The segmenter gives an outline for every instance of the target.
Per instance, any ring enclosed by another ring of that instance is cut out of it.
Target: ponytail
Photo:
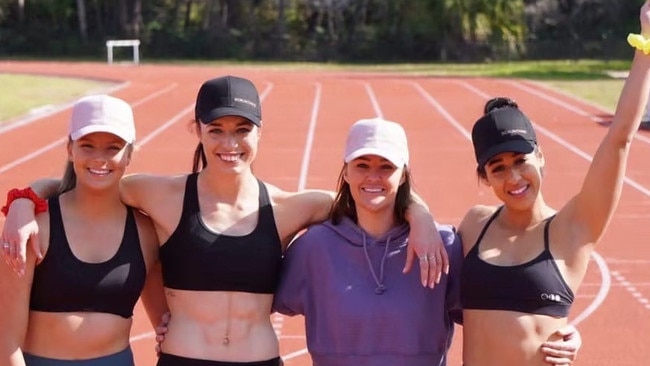
[[[203,149],[203,145],[200,142],[195,150],[193,160],[193,165],[192,172],[195,173],[199,172],[201,170],[207,166],[207,158]]]

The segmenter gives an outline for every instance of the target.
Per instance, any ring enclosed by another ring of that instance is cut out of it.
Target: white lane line
[[[309,167],[313,145],[314,138],[320,106],[322,86],[320,83],[316,83],[316,91],[314,99],[307,137],[301,165],[299,180],[297,190],[302,190],[306,188],[306,183],[309,172]]]
[[[381,109],[375,94],[374,91],[371,86],[368,82],[364,82],[364,86],[367,93],[370,99],[372,105],[375,112],[376,116],[383,119],[384,118],[383,113]]]

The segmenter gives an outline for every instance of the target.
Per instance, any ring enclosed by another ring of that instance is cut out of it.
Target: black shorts
[[[23,353],[26,365],[29,366],[133,366],[134,362],[133,355],[130,347],[125,348],[127,349],[114,354],[96,358],[84,360],[67,360],[53,359],[34,355],[27,353]]]
[[[160,353],[158,361],[156,365],[159,366],[282,366],[283,363],[280,357],[264,361],[244,362],[237,362],[219,361],[196,359],[169,354],[164,353]]]

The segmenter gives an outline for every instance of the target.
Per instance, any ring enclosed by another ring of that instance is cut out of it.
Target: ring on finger
[[[10,243],[8,242],[4,242],[2,246],[4,250],[5,249],[9,249],[10,247]]]
[[[430,259],[429,256],[425,255],[423,256],[422,256],[419,258],[421,262],[428,261]]]
[[[436,262],[436,260],[435,255],[429,255],[428,257],[427,255],[427,260],[431,262]]]

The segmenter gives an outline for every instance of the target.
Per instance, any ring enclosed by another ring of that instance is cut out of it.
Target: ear
[[[132,144],[129,144],[127,147],[127,163],[126,161],[127,166],[130,164],[132,157],[133,152],[135,148],[136,147]]]
[[[491,183],[490,182],[487,178],[487,176],[483,177],[479,177],[480,183],[486,186],[487,187],[491,187]]]
[[[200,121],[196,121],[192,123],[190,127],[196,135],[199,140],[201,139],[201,123]]]
[[[257,138],[260,139],[262,135],[262,132],[261,123],[260,126],[255,126],[255,127],[257,131]]]
[[[347,170],[348,165],[349,164],[345,163],[343,169],[343,180],[347,183],[349,184],[349,180]]]
[[[540,168],[543,168],[545,165],[545,158],[542,149],[538,145],[537,150],[535,155],[539,161]]]

